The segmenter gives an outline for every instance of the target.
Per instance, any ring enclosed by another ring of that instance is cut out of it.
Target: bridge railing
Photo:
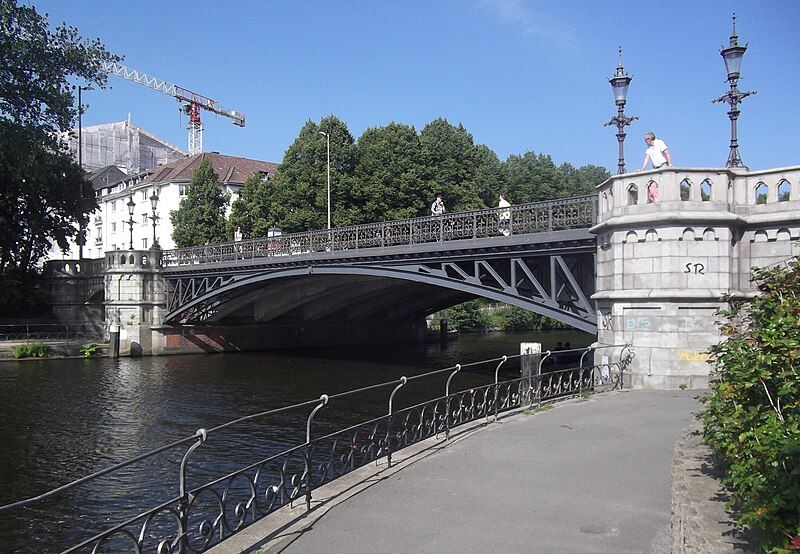
[[[0,341],[45,340],[60,340],[100,338],[103,332],[99,330],[94,325],[78,324],[43,324],[35,323],[33,324],[8,324],[0,325]]]
[[[287,256],[319,252],[344,251],[473,239],[590,227],[597,222],[597,195],[577,197],[516,205],[509,208],[492,208],[480,210],[357,225],[253,239],[164,251],[163,256],[163,267]]]
[[[32,520],[40,511],[46,521],[57,521],[60,528],[67,528],[63,520],[66,515],[45,514],[43,508],[77,487],[88,488],[83,494],[97,501],[98,480],[109,477],[122,490],[134,464],[152,463],[155,457],[169,454],[172,467],[155,469],[162,476],[169,468],[176,472],[178,495],[159,501],[151,500],[155,505],[133,516],[103,513],[92,523],[100,529],[111,520],[119,521],[100,532],[89,530],[85,534],[96,533],[76,545],[56,544],[66,552],[202,552],[293,501],[304,501],[309,511],[314,490],[354,470],[384,458],[391,467],[393,454],[406,447],[433,437],[448,440],[452,428],[475,420],[497,421],[501,413],[557,399],[616,389],[622,386],[624,372],[632,356],[628,345],[608,345],[620,348],[618,361],[598,366],[584,366],[542,372],[542,362],[551,352],[543,353],[538,375],[500,380],[500,368],[510,360],[519,359],[523,355],[514,355],[449,367],[360,388],[242,417],[180,439],[32,498],[0,507],[0,518],[6,520],[16,514],[29,539],[54,536],[38,528],[46,523]],[[193,488],[186,484],[193,453],[224,429],[247,422],[261,424],[266,416],[300,411],[305,431],[305,441]],[[378,389],[386,390],[387,409],[382,415],[328,434],[313,434],[315,416],[321,410],[346,399],[352,400],[342,408],[353,408],[353,395]],[[400,409],[394,407],[406,383],[438,375],[446,378],[443,395]],[[484,385],[457,391],[451,390],[451,383],[456,374],[467,368],[480,371],[481,366],[487,368],[495,378]],[[580,362],[593,347],[558,352],[582,354]],[[82,514],[79,518],[84,526],[93,519]],[[25,550],[35,550],[43,545],[31,543]]]

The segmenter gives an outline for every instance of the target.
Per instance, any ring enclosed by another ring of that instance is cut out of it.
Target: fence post
[[[328,395],[323,394],[320,398],[320,403],[312,411],[307,421],[307,437],[305,453],[305,495],[307,510],[310,512],[312,479],[312,470],[310,444],[311,442],[311,423],[316,412],[326,405],[328,401]]]
[[[495,417],[495,421],[498,421],[499,417],[498,392],[499,392],[499,372],[500,368],[508,359],[505,354],[496,368],[495,372],[494,395]],[[489,416],[487,410],[487,422]]]
[[[188,494],[186,490],[186,467],[188,459],[192,452],[207,440],[207,430],[201,427],[195,434],[197,441],[191,445],[185,454],[181,462],[179,478],[179,495],[180,497],[179,516],[181,528],[178,538],[179,544],[179,552],[184,553],[188,551]]]
[[[392,426],[393,404],[393,399],[397,391],[407,383],[407,376],[402,376],[400,379],[400,383],[395,387],[390,395],[388,406],[387,425],[387,461],[388,467],[391,467],[392,449]]]
[[[548,228],[551,232],[552,231],[554,227],[553,222],[553,208],[552,204],[548,204]]]
[[[449,376],[446,383],[445,406],[445,440],[449,440],[450,424],[449,426],[450,412],[450,392],[449,394],[451,380],[461,369],[461,365],[456,363],[455,369]]]
[[[520,364],[522,384],[528,395],[531,395],[534,388],[533,386],[534,376],[538,376],[541,372],[541,343],[525,342],[520,344]],[[520,408],[524,400],[521,396],[520,401]]]

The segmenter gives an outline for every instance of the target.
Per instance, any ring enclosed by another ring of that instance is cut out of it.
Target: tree
[[[558,169],[567,176],[567,187],[565,196],[576,196],[592,194],[595,192],[595,187],[610,178],[611,174],[603,167],[595,165],[589,164],[576,169],[570,163],[563,163]]]
[[[322,119],[318,125],[310,120],[305,123],[298,136],[286,151],[270,190],[268,217],[286,232],[302,231],[327,228],[327,164],[326,137],[319,132],[330,133],[332,226],[348,225],[353,221],[352,208],[348,202],[349,189],[352,184],[356,156],[353,137],[344,122],[332,115]]]
[[[98,40],[90,41],[81,38],[75,28],[62,25],[51,31],[45,18],[31,6],[19,5],[13,0],[0,0],[0,228],[0,306],[16,310],[27,296],[24,288],[34,286],[38,265],[53,243],[65,249],[70,238],[75,236],[80,222],[87,223],[89,214],[96,206],[91,185],[85,182],[83,199],[79,192],[83,173],[71,156],[65,139],[77,114],[70,77],[104,88],[107,76],[101,69],[101,63],[122,59],[109,53]]]
[[[521,155],[513,155],[509,157],[505,164],[508,191],[514,203],[520,203],[547,200],[570,196],[567,186],[568,182],[566,176],[555,165],[549,155],[536,154],[530,150]]]
[[[725,320],[720,326],[724,340],[711,348],[714,371],[705,403],[703,436],[722,464],[725,475],[723,479],[731,493],[731,505],[737,508],[740,524],[747,524],[763,532],[765,551],[776,552],[800,544],[800,258],[796,256],[788,265],[753,270],[760,294],[749,303],[730,300],[730,308],[719,313]]]
[[[349,205],[353,207],[352,221],[362,223],[415,217],[426,209],[428,199],[422,178],[424,169],[421,162],[420,142],[416,130],[411,126],[391,122],[387,126],[368,128],[360,137],[357,144],[357,161],[355,171],[355,179],[349,195]]]
[[[225,213],[229,200],[229,195],[223,193],[218,175],[214,171],[209,160],[203,159],[193,174],[189,185],[186,189],[186,195],[180,204],[178,210],[171,211],[170,216],[173,227],[172,237],[178,247],[185,247],[202,245],[207,242],[216,243],[226,240],[226,228]]]
[[[243,187],[239,192],[237,199],[233,203],[227,226],[227,233],[229,238],[233,237],[234,232],[237,227],[241,229],[243,237],[261,237],[266,236],[269,228],[277,225],[270,217],[270,192],[267,181],[261,179],[258,175],[253,175],[246,180]]]
[[[497,206],[500,193],[507,192],[507,184],[503,165],[496,154],[485,145],[479,145],[475,147],[476,168],[475,177],[477,184],[478,194],[486,207],[493,207]]]
[[[472,137],[462,125],[453,126],[445,119],[439,118],[426,125],[420,133],[421,160],[424,166],[425,191],[428,199],[427,205],[439,193],[443,194],[448,211],[462,211],[485,207],[478,193],[477,178],[477,153]]]

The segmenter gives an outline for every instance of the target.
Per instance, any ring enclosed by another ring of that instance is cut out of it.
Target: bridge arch
[[[596,316],[592,307],[563,258],[557,255],[551,265],[551,279],[547,287],[518,259],[510,260],[511,279],[501,274],[486,261],[475,262],[475,274],[469,274],[455,264],[444,264],[438,268],[417,264],[399,266],[341,265],[308,266],[273,269],[253,274],[244,274],[212,278],[215,282],[190,298],[186,295],[178,301],[170,303],[170,308],[164,319],[166,323],[179,323],[183,321],[213,321],[214,310],[248,294],[251,298],[268,296],[270,292],[266,285],[300,277],[334,278],[339,277],[387,279],[387,283],[395,282],[414,283],[451,291],[449,299],[460,297],[481,297],[519,307],[554,319],[590,333],[596,333]],[[420,311],[434,311],[447,306],[433,296],[420,302]],[[184,284],[177,279],[170,283],[172,297],[183,295]],[[449,306],[459,302],[449,301]]]

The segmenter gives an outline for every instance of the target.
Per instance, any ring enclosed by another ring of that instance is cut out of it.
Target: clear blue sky
[[[641,117],[628,130],[625,154],[629,169],[639,168],[644,151],[643,134],[650,129],[667,141],[677,166],[724,166],[730,141],[726,106],[709,102],[727,91],[720,47],[728,44],[732,11],[736,11],[740,43],[750,42],[743,64],[740,89],[759,91],[743,103],[739,126],[742,159],[752,169],[799,164],[797,132],[800,121],[800,1],[702,1],[596,2],[582,1],[470,0],[442,2],[334,1],[229,2],[93,1],[32,0],[39,11],[49,12],[51,25],[66,21],[88,38],[98,37],[115,53],[125,56],[125,64],[218,100],[223,106],[246,113],[246,128],[235,127],[226,119],[204,112],[204,150],[279,162],[304,122],[333,114],[345,121],[356,138],[367,128],[393,121],[415,125],[418,130],[437,116],[465,125],[477,143],[485,143],[502,158],[529,150],[551,154],[556,162],[595,163],[616,170],[617,146],[613,128],[602,126],[616,112],[608,79],[613,75],[619,44],[623,46],[623,65],[633,77],[626,114]],[[176,100],[112,76],[112,90],[91,91],[84,97],[90,106],[83,125],[122,120],[131,112],[134,122],[173,144],[186,148],[186,117],[179,115]]]

